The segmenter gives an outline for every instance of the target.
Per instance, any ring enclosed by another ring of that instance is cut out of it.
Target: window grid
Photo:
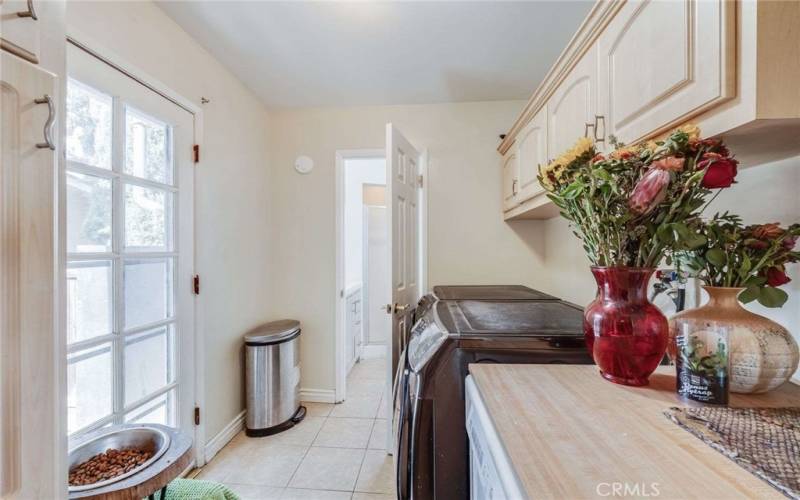
[[[173,180],[173,185],[125,174],[125,116],[126,104],[117,96],[112,97],[112,138],[111,169],[93,166],[71,159],[67,159],[67,171],[109,179],[112,185],[111,222],[111,252],[67,252],[67,265],[77,262],[100,260],[110,261],[112,269],[112,333],[67,344],[68,357],[77,352],[110,343],[112,354],[112,413],[72,432],[72,437],[113,424],[122,424],[130,414],[138,409],[143,412],[138,418],[160,406],[145,409],[145,405],[167,394],[164,406],[173,413],[168,417],[172,424],[177,424],[177,409],[175,403],[178,393],[177,373],[179,369],[177,351],[179,331],[176,312],[177,294],[175,283],[178,266],[178,189],[173,152],[173,134],[168,126],[167,142],[168,180]],[[173,260],[169,268],[172,311],[166,319],[125,329],[124,265],[127,260],[144,260],[166,258]],[[128,338],[159,327],[167,327],[167,370],[169,383],[144,397],[126,406],[124,390],[124,349]],[[167,204],[165,218],[168,251],[149,251],[138,249],[127,251],[125,245],[125,202],[124,191],[126,185],[130,185],[160,190],[172,198]],[[68,359],[69,365],[83,358]]]

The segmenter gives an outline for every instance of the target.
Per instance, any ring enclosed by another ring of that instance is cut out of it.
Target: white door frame
[[[200,105],[182,95],[149,73],[130,63],[122,56],[80,30],[68,26],[67,33],[68,41],[112,67],[165,97],[194,115],[194,131],[193,144],[203,147],[203,111]],[[193,294],[194,304],[194,312],[193,323],[186,329],[193,334],[193,355],[185,357],[192,365],[194,387],[190,387],[190,396],[195,402],[195,406],[201,409],[205,408],[205,346],[203,324],[203,302],[201,296]],[[194,465],[200,467],[206,463],[204,450],[207,441],[204,419],[200,418],[200,424],[194,427],[193,440]],[[196,243],[199,239],[197,211],[197,197],[193,195],[193,231],[194,239],[193,250],[194,274],[198,274],[197,251]],[[59,170],[60,193],[64,193],[66,162],[61,160]],[[66,276],[66,254],[62,251],[59,255],[59,276]],[[66,342],[66,320],[61,320],[59,328],[59,336],[63,344]],[[58,236],[60,249],[66,249],[66,232],[62,229]],[[59,219],[59,227],[66,228],[65,210],[62,204]],[[66,290],[59,281],[59,297],[61,304],[66,302]],[[198,162],[193,165],[195,169],[204,168],[202,153]],[[62,471],[67,469],[67,456],[63,456]],[[194,194],[196,190],[196,174],[193,178],[194,185],[189,187]],[[61,408],[66,416],[66,397]],[[66,378],[65,376],[62,390],[66,395]],[[178,286],[190,286],[189,282]],[[62,368],[66,370],[66,359]],[[70,68],[67,64],[67,75]],[[66,433],[66,425],[62,426]],[[187,470],[192,468],[191,464]]]
[[[346,339],[344,293],[345,251],[344,247],[345,209],[345,160],[356,158],[385,158],[386,153],[385,148],[336,150],[335,180],[335,223],[336,245],[335,256],[336,276],[336,287],[334,291],[335,313],[336,317],[335,326],[335,402],[342,402],[346,396],[346,374],[345,343]],[[419,279],[421,293],[427,293],[428,289],[428,171],[429,156],[426,148],[421,154],[420,173],[423,177],[423,181],[419,199],[421,220],[419,226],[420,234],[418,239],[420,247],[421,262],[419,267],[420,275]],[[373,303],[370,307],[379,307]]]

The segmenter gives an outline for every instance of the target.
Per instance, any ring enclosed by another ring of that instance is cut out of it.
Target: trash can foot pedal
[[[267,428],[255,429],[245,428],[245,434],[249,437],[263,437],[275,434],[287,430],[303,420],[306,415],[306,409],[302,404],[291,418],[277,425]]]
[[[301,405],[291,419],[292,422],[296,424],[303,420],[305,417],[307,412],[306,407]]]

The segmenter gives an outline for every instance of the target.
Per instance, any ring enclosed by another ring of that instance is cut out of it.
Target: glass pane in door
[[[124,171],[127,174],[161,183],[172,184],[172,166],[170,150],[170,128],[165,124],[131,107],[126,107],[126,139]]]
[[[172,389],[156,398],[141,405],[129,411],[125,416],[125,423],[153,423],[172,426],[175,425],[175,414],[176,390]]]
[[[107,95],[73,79],[69,79],[67,91],[66,144],[66,155],[68,160],[103,169],[111,169],[112,145],[112,121],[113,101],[111,96]]]
[[[174,373],[173,353],[174,349],[172,324],[138,334],[126,337],[124,351],[124,382],[125,402],[126,406],[136,402],[158,391],[173,381]]]
[[[111,415],[113,410],[112,371],[112,348],[111,343],[105,343],[85,350],[75,352],[68,356],[68,432],[72,433]]]
[[[67,171],[67,253],[93,253],[110,252],[112,244],[112,181],[106,178]]]
[[[124,266],[125,329],[129,329],[165,320],[174,316],[173,297],[173,258],[154,258],[145,259],[126,260]]]
[[[112,264],[110,260],[100,260],[98,261],[75,261],[68,264],[66,272],[67,316],[67,340],[69,344],[113,333],[113,291]]]
[[[125,243],[127,251],[170,251],[172,246],[171,241],[171,193],[165,190],[129,184],[125,184]]]

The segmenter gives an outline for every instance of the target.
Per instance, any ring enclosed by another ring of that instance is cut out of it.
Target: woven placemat
[[[664,412],[667,417],[734,461],[739,465],[767,482],[788,497],[800,500],[800,408],[738,408],[716,407],[681,408],[674,407]]]

